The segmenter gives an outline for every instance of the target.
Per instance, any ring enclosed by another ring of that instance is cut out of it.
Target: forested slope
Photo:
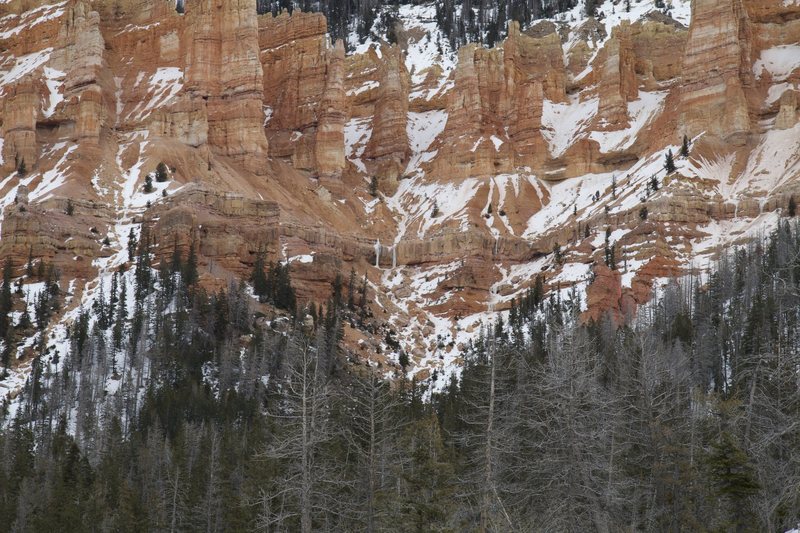
[[[414,382],[385,383],[367,368],[345,364],[336,347],[343,321],[361,326],[358,297],[334,286],[332,299],[298,323],[291,312],[255,313],[249,288],[239,285],[208,295],[196,285],[191,260],[150,270],[147,246],[140,246],[135,267],[78,320],[63,353],[43,353],[33,375],[0,434],[0,521],[14,531],[160,530],[263,531],[541,531],[634,529],[648,531],[783,531],[798,523],[800,504],[800,227],[784,222],[769,236],[720,258],[711,277],[677,279],[632,322],[618,327],[609,319],[580,326],[578,292],[566,299],[544,298],[536,287],[513,307],[507,324],[499,322],[470,348],[461,375],[433,396]],[[135,385],[139,378],[148,385],[143,395]],[[269,290],[263,300],[273,300],[279,291]],[[277,283],[271,275],[258,283]]]

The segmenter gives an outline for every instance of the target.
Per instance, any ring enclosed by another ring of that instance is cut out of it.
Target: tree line
[[[573,8],[578,0],[445,0],[435,3],[437,24],[454,49],[470,42],[493,46],[506,38],[508,21],[517,20],[524,28],[539,19],[550,17]],[[397,20],[397,10],[400,5],[427,3],[422,1],[377,0],[257,0],[258,13],[271,13],[275,15],[285,10],[291,13],[295,8],[307,12],[323,12],[327,18],[329,31],[333,39],[343,39],[345,43],[352,44],[347,38],[354,33],[362,44],[368,37],[388,39],[391,43],[394,26]],[[373,26],[378,29],[379,35],[372,35]]]
[[[420,531],[560,531],[564,530],[721,531],[785,531],[800,521],[800,227],[784,221],[769,235],[721,256],[711,274],[672,281],[630,323],[618,324],[610,316],[589,324],[580,323],[581,297],[577,289],[548,293],[540,276],[505,317],[487,325],[465,351],[461,372],[420,383],[400,373],[390,382],[367,366],[351,364],[340,345],[344,321],[368,329],[371,317],[360,308],[362,282],[338,277],[324,306],[267,314],[254,311],[250,288],[239,282],[211,295],[184,280],[186,259],[171,269],[149,266],[148,236],[140,237],[132,266],[72,325],[65,353],[55,353],[41,342],[39,362],[14,410],[8,408],[0,438],[0,521],[14,531]]]

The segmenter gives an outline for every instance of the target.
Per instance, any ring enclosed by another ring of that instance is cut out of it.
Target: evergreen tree
[[[197,257],[195,241],[193,239],[190,245],[189,252],[186,263],[184,267],[182,278],[184,283],[188,286],[191,286],[197,283],[199,275],[198,272],[198,259]]]
[[[671,149],[669,149],[665,157],[665,161],[664,168],[666,171],[667,175],[674,173],[677,170],[674,162],[674,158]]]
[[[689,157],[690,153],[690,149],[688,136],[684,135],[683,137],[680,155],[685,158]]]
[[[129,232],[127,243],[128,261],[134,261],[138,247],[138,240],[135,232],[132,226]]]
[[[264,301],[262,298],[272,296],[268,293],[270,292],[267,277],[265,270],[265,257],[263,252],[259,252],[254,263],[252,272],[250,277],[250,281],[253,287],[254,294]]]

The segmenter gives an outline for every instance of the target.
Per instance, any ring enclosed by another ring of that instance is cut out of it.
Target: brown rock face
[[[24,162],[29,170],[36,162],[38,158],[38,148],[36,142],[36,121],[39,105],[38,90],[35,83],[30,79],[21,81],[13,87],[7,88],[3,100],[4,104],[2,136],[4,140],[2,157],[4,161],[3,170],[7,172],[15,170]]]
[[[395,28],[399,45],[374,44],[365,52],[347,56],[342,42],[331,44],[322,15],[299,12],[257,16],[254,0],[190,0],[181,16],[167,0],[69,1],[50,5],[41,0],[0,2],[0,77],[0,130],[5,174],[0,176],[0,255],[22,266],[30,253],[58,265],[66,280],[97,275],[91,260],[116,254],[124,241],[117,232],[143,222],[157,241],[156,256],[168,259],[176,244],[184,257],[193,242],[200,257],[202,280],[217,289],[235,277],[246,277],[258,252],[289,263],[301,300],[324,302],[337,273],[368,274],[377,314],[397,330],[414,361],[451,366],[450,352],[437,352],[437,337],[479,331],[478,312],[503,310],[541,273],[551,288],[589,284],[587,320],[609,314],[618,321],[650,297],[651,284],[680,272],[699,254],[705,263],[711,248],[745,226],[733,218],[772,217],[797,193],[798,68],[782,74],[763,52],[800,43],[800,8],[780,0],[695,0],[690,30],[656,11],[606,32],[607,20],[544,21],[523,32],[514,22],[502,47],[464,46],[455,65],[448,44],[429,32],[436,12],[432,4],[406,5]],[[707,132],[692,144],[690,157],[676,156],[678,172],[663,176],[664,145]],[[171,168],[169,182],[146,194],[143,180],[162,161]],[[602,267],[606,228],[615,246],[618,271]],[[751,72],[757,59],[775,74]],[[10,176],[24,159],[28,176]],[[405,9],[421,9],[419,26]],[[379,178],[379,195],[369,189],[372,176]],[[68,197],[75,214],[66,215]]]
[[[748,107],[743,90],[752,83],[751,60],[751,48],[752,38],[749,19],[741,0],[698,0],[692,3],[692,24],[689,30],[683,61],[683,84],[680,122],[682,131],[691,137],[703,132],[725,138],[749,132],[751,127]]]
[[[444,131],[434,173],[461,177],[489,175],[512,171],[516,166],[539,164],[546,156],[546,148],[540,133],[543,98],[559,103],[566,100],[566,73],[560,39],[555,32],[536,39],[520,32],[516,21],[509,24],[509,36],[501,49],[486,49],[469,46],[461,48],[448,108],[448,122]]]
[[[624,23],[614,29],[610,38],[603,50],[605,57],[601,59],[598,89],[599,95],[598,117],[601,129],[610,130],[628,128],[628,118],[627,103],[638,98],[638,84],[635,68],[636,63],[631,36],[630,24]]]
[[[798,120],[797,99],[797,92],[792,90],[787,90],[782,95],[780,99],[780,109],[776,119],[775,125],[776,129],[790,129],[796,125]]]
[[[243,0],[220,1],[216,0],[198,0],[187,12],[187,23],[186,90],[192,100],[203,99],[208,119],[208,141],[212,150],[241,162],[248,171],[262,175],[267,170],[264,161],[268,153],[268,145],[263,128],[263,72],[259,56],[259,31],[254,2]]]
[[[11,259],[14,266],[21,269],[31,257],[56,265],[65,279],[81,278],[85,279],[93,276],[92,260],[108,252],[102,249],[101,241],[105,233],[104,212],[91,203],[78,201],[73,202],[74,215],[70,216],[65,213],[66,200],[58,199],[36,204],[30,204],[27,199],[28,193],[27,187],[21,185],[16,196],[16,201],[4,210],[0,238],[0,257]]]
[[[316,169],[322,182],[328,184],[328,188],[341,195],[341,186],[340,179],[345,165],[344,144],[344,125],[346,121],[346,114],[345,110],[346,100],[344,88],[344,59],[345,53],[343,41],[338,40],[332,50],[328,51],[329,56],[325,90],[321,101],[315,149]]]
[[[409,89],[410,81],[400,48],[396,46],[384,46],[381,51],[383,59],[379,67],[378,78],[380,79],[379,92],[375,106],[372,124],[372,134],[364,152],[364,158],[368,171],[379,178],[382,190],[389,193],[394,191],[396,184],[407,164],[410,152],[407,130],[409,103]]]
[[[583,321],[599,321],[605,314],[610,314],[615,321],[621,320],[623,293],[621,283],[621,272],[613,270],[602,264],[595,264],[593,269],[594,275],[594,281],[588,286],[586,295],[588,310],[581,315]]]
[[[682,52],[684,48],[687,36],[687,32],[685,28],[662,22],[651,21],[632,24],[630,29],[633,53],[636,60],[636,73],[642,77],[649,90],[657,88],[656,82],[662,82],[676,79],[681,76]]]
[[[278,225],[279,209],[276,203],[250,199],[234,194],[220,194],[198,188],[191,187],[160,204],[151,211],[148,225],[155,242],[159,243],[157,254],[158,259],[169,261],[176,245],[184,259],[188,256],[190,246],[195,245],[196,251],[213,274],[224,278],[231,274],[245,278],[258,253],[266,253],[269,260],[275,260],[278,249],[279,229]]]
[[[285,12],[276,17],[267,14],[259,19],[259,38],[260,56],[263,69],[263,91],[266,116],[263,120],[270,143],[270,156],[289,159],[295,168],[309,171],[320,177],[327,187],[336,190],[341,189],[340,178],[345,165],[344,148],[344,125],[347,119],[346,98],[344,87],[344,43],[329,44],[326,20],[321,14],[303,13],[295,10],[291,16]]]

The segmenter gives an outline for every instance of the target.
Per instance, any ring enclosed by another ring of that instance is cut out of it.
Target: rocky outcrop
[[[346,121],[346,100],[344,88],[344,61],[345,53],[343,41],[338,40],[333,49],[328,51],[328,66],[325,89],[320,103],[318,128],[316,134],[315,156],[316,170],[322,183],[331,191],[341,196],[341,176],[345,165],[344,144],[344,125]]]
[[[296,10],[290,16],[286,11],[275,17],[269,14],[259,18],[259,35],[260,59],[263,67],[264,123],[270,143],[270,155],[290,160],[295,168],[308,171],[320,178],[327,188],[337,191],[341,188],[340,177],[345,166],[344,147],[344,125],[347,119],[347,102],[344,83],[345,55],[343,43],[329,44],[326,20],[321,14],[303,13]]]
[[[299,12],[257,16],[253,0],[192,0],[182,16],[165,0],[69,1],[22,13],[22,0],[0,3],[0,32],[9,35],[0,49],[3,158],[0,199],[6,207],[0,230],[0,254],[21,265],[30,253],[56,263],[67,278],[95,276],[92,259],[110,255],[118,242],[102,245],[108,229],[143,219],[157,242],[157,260],[169,259],[176,244],[184,258],[194,243],[206,284],[215,289],[249,273],[257,253],[292,263],[292,276],[302,300],[324,301],[337,274],[354,269],[375,284],[375,306],[397,327],[407,323],[415,361],[431,360],[441,319],[504,308],[540,273],[551,289],[586,283],[595,264],[585,320],[599,320],[607,313],[619,320],[648,298],[651,281],[678,273],[692,255],[695,241],[709,237],[707,224],[784,208],[798,189],[792,171],[796,154],[777,154],[789,145],[798,120],[797,71],[775,76],[752,74],[753,60],[767,50],[796,44],[800,38],[798,9],[779,0],[696,0],[690,31],[658,11],[607,32],[605,20],[541,22],[522,32],[514,22],[502,47],[464,46],[452,71],[450,59],[424,66],[420,58],[438,55],[435,41],[407,56],[426,36],[434,14],[417,28],[406,16],[394,29],[399,44],[374,43],[363,53],[347,55],[342,42],[331,44],[322,15]],[[692,142],[690,158],[677,157],[678,173],[664,177],[662,147],[707,132]],[[144,176],[163,161],[172,169],[166,194],[141,195]],[[603,235],[607,227],[616,236],[618,271],[603,267]],[[31,67],[14,79],[4,74],[26,55]],[[30,186],[32,203],[12,198],[20,182]],[[30,174],[5,179],[24,158]],[[74,215],[66,215],[66,196],[73,200]],[[379,192],[369,190],[372,176],[377,177]],[[559,184],[577,176],[584,181]]]
[[[660,87],[657,84],[681,78],[682,56],[687,37],[687,29],[665,21],[646,21],[630,25],[630,30],[633,54],[636,62],[636,72],[642,79],[648,90],[654,90]]]
[[[797,107],[798,103],[797,92],[792,90],[787,90],[782,95],[780,99],[780,108],[775,121],[775,129],[788,129],[792,128],[797,124],[798,118],[798,111]]]
[[[467,46],[460,50],[448,107],[448,123],[442,136],[439,154],[434,163],[435,173],[460,177],[488,175],[512,171],[517,166],[539,164],[546,156],[546,149],[540,133],[543,99],[561,103],[566,100],[566,73],[560,39],[555,31],[542,37],[531,37],[520,32],[517,22],[510,22],[509,35],[502,49],[486,49]]]
[[[220,2],[213,0],[197,0],[187,10],[185,88],[191,99],[198,103],[202,99],[208,118],[208,143],[214,152],[240,162],[247,171],[257,174],[266,173],[264,161],[268,154],[268,145],[263,128],[263,71],[259,56],[259,30],[254,2],[239,0]]]
[[[398,46],[384,46],[381,51],[382,59],[377,76],[379,80],[379,89],[372,122],[372,134],[366,146],[363,158],[369,173],[378,177],[381,190],[390,194],[395,190],[397,181],[401,176],[410,156],[410,150],[407,132],[410,78],[406,69],[402,52]]]
[[[605,130],[625,129],[628,125],[628,118],[627,102],[638,98],[638,83],[635,68],[636,62],[631,35],[631,29],[629,23],[624,23],[612,30],[612,35],[601,52],[603,56],[599,62],[598,86],[599,102],[597,118],[599,122],[599,128]]]
[[[176,246],[184,259],[188,256],[190,247],[195,245],[195,250],[205,267],[210,269],[212,274],[224,278],[231,273],[239,277],[247,277],[258,254],[265,253],[268,259],[273,261],[277,258],[279,230],[279,207],[273,202],[249,199],[235,194],[221,194],[195,187],[191,187],[159,204],[149,211],[146,223],[155,242],[160,245],[156,248],[157,261],[170,260]]]
[[[26,169],[31,169],[38,160],[38,147],[36,141],[36,122],[39,106],[39,88],[32,78],[28,77],[22,80],[13,87],[7,87],[3,99],[3,122],[2,135],[4,142],[2,149],[3,170],[7,172],[15,170],[24,162]]]
[[[497,134],[505,136],[502,132],[507,112],[508,103],[505,92],[505,84],[502,52],[496,49],[488,50],[468,45],[459,50],[458,63],[454,75],[454,87],[449,96],[447,125],[439,140],[439,153],[433,164],[432,174],[452,177],[457,179],[477,175],[488,175],[495,172],[511,171],[512,163],[508,147]],[[492,141],[493,135],[502,145]]]
[[[91,262],[98,257],[111,251],[103,248],[102,241],[106,228],[104,220],[108,213],[94,204],[77,200],[72,201],[72,215],[66,215],[67,198],[55,198],[41,204],[29,203],[27,186],[19,186],[14,203],[5,208],[0,233],[0,257],[9,258],[15,267],[22,268],[31,257],[55,266],[61,273],[64,279],[84,279],[92,277],[95,272]]]
[[[751,59],[751,49],[752,37],[749,19],[741,0],[698,0],[692,3],[692,24],[689,30],[682,67],[683,74],[680,125],[682,132],[692,137],[704,132],[724,138],[737,139],[750,131],[751,125],[744,89],[752,84]]]

